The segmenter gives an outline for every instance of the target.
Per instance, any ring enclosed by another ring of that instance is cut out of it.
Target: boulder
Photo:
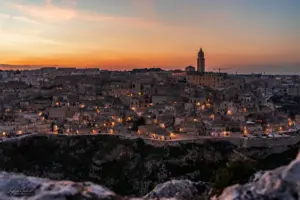
[[[262,174],[260,174],[250,182],[246,184],[242,185],[236,185],[226,188],[223,192],[219,197],[215,197],[212,199],[219,200],[256,200],[265,199],[269,200],[274,199],[288,199],[286,200],[300,199],[300,154],[298,154],[297,158],[288,165],[276,169],[271,171],[267,171]]]
[[[197,199],[202,195],[207,194],[208,190],[209,190],[207,184],[202,182],[198,182],[196,183],[189,180],[173,180],[158,185],[149,193],[143,198],[159,198],[157,199],[166,198],[175,198],[181,200],[188,200]]]

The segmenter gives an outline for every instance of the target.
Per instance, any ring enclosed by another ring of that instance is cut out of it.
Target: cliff
[[[248,181],[251,175],[260,170],[273,169],[281,165],[288,164],[290,160],[296,156],[298,150],[298,146],[292,146],[289,150],[279,154],[273,155],[273,150],[269,148],[262,148],[240,149],[228,142],[207,142],[203,144],[185,143],[174,146],[168,146],[156,147],[145,143],[141,140],[134,140],[122,139],[115,136],[98,135],[94,136],[79,136],[73,137],[39,135],[18,140],[0,144],[0,170],[9,172],[20,173],[31,176],[56,180],[68,180],[76,182],[81,182],[88,181],[99,185],[103,185],[120,195],[125,196],[143,196],[147,194],[151,197],[151,191],[157,186],[162,183],[166,183],[163,188],[178,188],[178,190],[159,190],[164,192],[164,197],[170,197],[180,193],[182,187],[175,182],[167,182],[171,180],[191,180],[181,185],[192,185],[199,189],[197,184],[199,180],[206,182],[211,182],[217,193],[227,186],[238,183],[242,184]]]
[[[65,136],[49,136],[41,135],[1,144],[0,149],[0,170],[10,172],[19,173],[23,173],[28,176],[32,176],[57,180],[69,180],[78,182],[89,181],[105,186],[119,194],[141,196],[145,195],[153,189],[158,184],[174,179],[187,179],[193,181],[201,180],[207,182],[213,179],[215,171],[231,159],[233,151],[236,147],[230,143],[222,142],[201,144],[184,144],[176,146],[155,147],[144,143],[143,140],[135,140],[121,139],[117,137],[101,135],[93,136],[63,137]]]

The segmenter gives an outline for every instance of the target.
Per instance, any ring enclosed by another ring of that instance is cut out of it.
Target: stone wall
[[[294,145],[300,142],[300,136],[290,136],[288,137],[284,137],[264,138],[260,138],[256,137],[252,138],[232,137],[207,138],[200,139],[194,140],[171,141],[159,141],[148,139],[144,139],[144,141],[148,144],[156,146],[164,146],[169,145],[174,146],[186,143],[194,143],[203,144],[208,141],[225,141],[230,142],[240,148],[261,147],[268,147],[285,146]]]

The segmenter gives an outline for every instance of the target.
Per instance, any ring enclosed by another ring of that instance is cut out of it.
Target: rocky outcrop
[[[46,179],[37,178],[31,177],[27,177],[23,175],[18,175],[10,173],[2,172],[0,174],[0,199],[7,200],[23,199],[36,200],[44,200],[48,199],[51,200],[73,198],[78,200],[83,199],[90,200],[88,199],[103,200],[118,200],[122,198],[119,197],[114,193],[103,187],[89,182],[83,183],[77,183],[69,181],[53,181]]]
[[[300,197],[300,154],[298,154],[297,158],[288,165],[283,167],[278,168],[272,171],[267,171],[263,173],[258,173],[254,179],[250,182],[244,185],[235,185],[224,190],[221,196],[213,199],[218,200],[260,200],[265,199],[269,200],[274,199],[288,199],[286,200],[299,199]]]
[[[209,188],[207,184],[202,182],[193,182],[189,180],[172,180],[156,186],[153,191],[152,191],[145,196],[145,198],[160,198],[158,199],[165,198],[170,198],[174,197],[180,200],[187,200],[198,199],[202,196],[208,196]]]
[[[66,200],[141,200],[143,199],[138,198],[132,199],[124,197],[119,196],[104,187],[88,182],[77,183],[69,181],[55,181],[47,179],[38,178],[15,174],[3,172],[0,172],[0,200]],[[168,199],[162,198],[159,200],[177,200],[173,198]],[[149,200],[152,198],[142,198],[145,200]]]

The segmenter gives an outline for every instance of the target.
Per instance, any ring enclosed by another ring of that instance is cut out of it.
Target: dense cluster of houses
[[[0,129],[1,137],[11,137],[34,132],[61,134],[133,134],[143,137],[159,140],[170,140],[188,137],[228,137],[232,133],[240,133],[241,136],[279,133],[289,130],[294,129],[298,121],[297,115],[293,116],[279,108],[283,107],[273,102],[270,98],[275,95],[285,95],[298,96],[296,85],[291,88],[291,80],[298,81],[294,78],[286,77],[247,75],[230,75],[222,73],[208,73],[202,74],[192,71],[190,65],[186,71],[177,70],[173,71],[154,70],[148,69],[128,72],[104,71],[97,69],[68,69],[46,68],[37,70],[13,71],[1,71],[0,76]],[[287,88],[284,94],[280,94],[283,87]]]

